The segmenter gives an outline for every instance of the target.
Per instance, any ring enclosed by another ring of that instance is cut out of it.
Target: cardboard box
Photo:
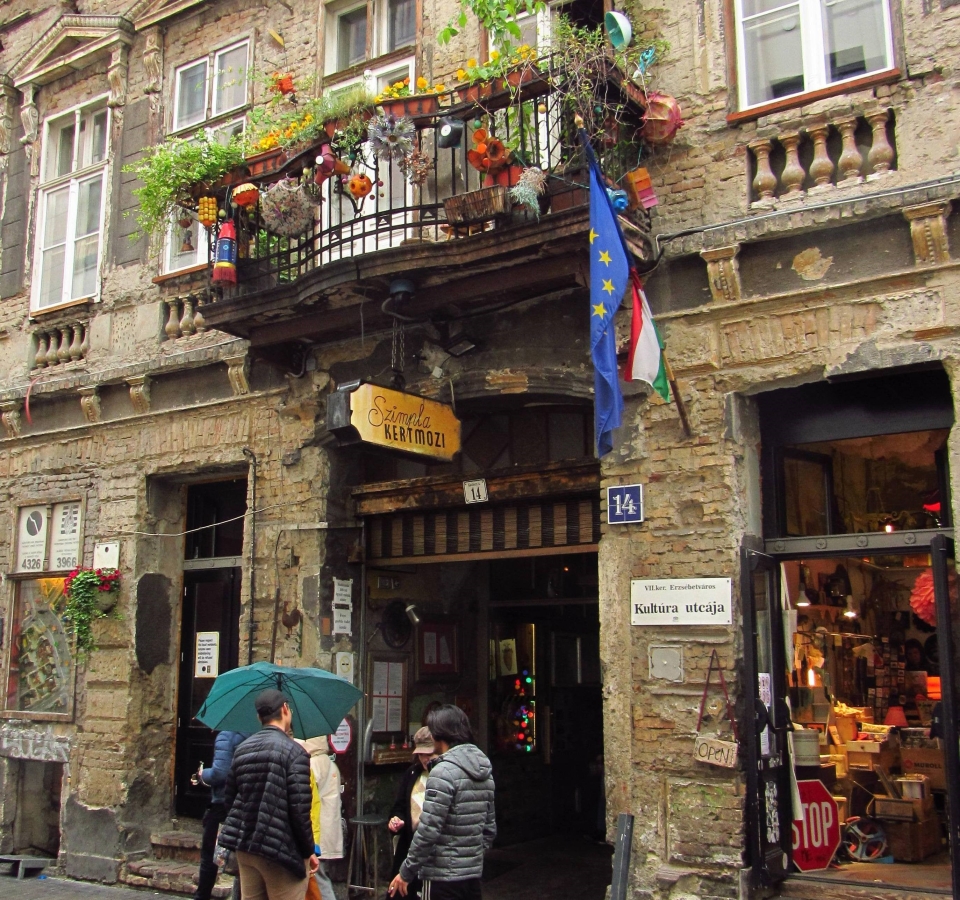
[[[884,825],[890,854],[899,862],[918,862],[941,851],[941,829],[939,819],[933,816],[922,822],[885,822]]]
[[[922,799],[904,799],[881,796],[874,796],[872,815],[883,820],[906,821],[924,821],[934,815],[934,801],[932,795]]]
[[[900,747],[892,742],[862,741],[853,741],[847,743],[846,747],[848,766],[874,770],[882,767],[886,772],[900,765]]]
[[[924,748],[902,747],[901,752],[901,759],[904,774],[913,774],[924,775],[929,778],[931,788],[938,790],[946,790],[946,783],[943,748]]]

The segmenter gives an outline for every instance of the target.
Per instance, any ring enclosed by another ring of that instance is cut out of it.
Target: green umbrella
[[[265,661],[228,671],[218,676],[196,718],[212,729],[255,733],[261,726],[254,705],[257,694],[271,687],[281,691],[290,699],[294,735],[302,739],[334,733],[344,717],[363,695],[351,682],[322,669],[283,667]]]

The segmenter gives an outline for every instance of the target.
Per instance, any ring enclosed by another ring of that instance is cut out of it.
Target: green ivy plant
[[[139,202],[137,215],[138,231],[133,237],[137,239],[144,235],[161,239],[175,216],[178,207],[190,203],[190,191],[196,185],[203,183],[211,184],[244,162],[244,145],[242,139],[236,136],[225,142],[215,134],[199,131],[191,138],[173,138],[146,150],[142,158],[136,162],[124,166],[123,171],[134,174],[142,184],[133,191]]]
[[[87,656],[97,648],[92,631],[92,624],[95,620],[104,618],[108,615],[104,610],[103,595],[114,595],[119,592],[120,574],[116,569],[78,569],[72,571],[64,580],[64,592],[66,600],[63,616],[75,635],[77,655],[81,657]]]
[[[459,12],[438,35],[438,42],[442,45],[447,43],[467,26],[468,14],[472,13],[486,30],[498,52],[505,55],[509,53],[514,41],[522,40],[521,30],[516,20],[518,16],[525,14],[534,15],[545,10],[547,6],[545,0],[459,0]]]

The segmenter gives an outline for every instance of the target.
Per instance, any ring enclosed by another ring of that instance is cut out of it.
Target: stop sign
[[[801,809],[795,811],[802,815],[793,821],[792,832],[793,861],[800,871],[813,871],[827,868],[840,844],[841,836],[836,803],[824,785],[818,780],[798,781]]]

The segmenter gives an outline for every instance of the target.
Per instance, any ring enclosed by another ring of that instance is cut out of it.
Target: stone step
[[[195,892],[198,878],[199,866],[194,863],[178,860],[148,858],[128,862],[121,872],[120,881],[132,887],[148,888],[162,892],[191,895]],[[216,900],[222,900],[230,896],[234,878],[221,875],[213,890],[212,897]]]
[[[902,888],[886,887],[882,884],[860,883],[839,879],[835,882],[810,879],[795,876],[788,879],[778,886],[776,897],[785,900],[944,900],[949,897],[950,891],[928,891],[921,888]],[[883,864],[876,866],[878,880],[883,876]]]
[[[182,830],[151,833],[151,842],[154,858],[158,860],[176,860],[187,862],[198,863],[200,859],[200,851],[202,835],[198,832]]]

